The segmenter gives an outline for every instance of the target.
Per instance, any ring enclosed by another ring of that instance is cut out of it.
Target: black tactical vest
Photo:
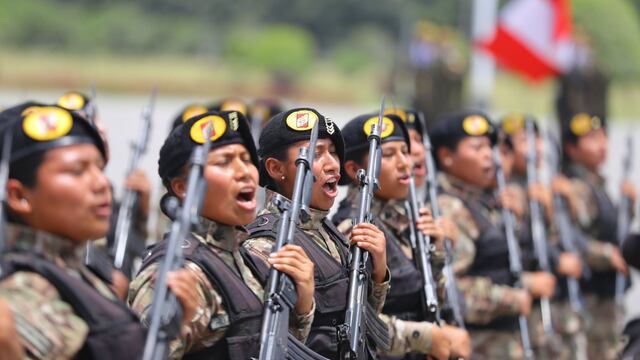
[[[422,277],[413,260],[407,257],[402,250],[400,244],[401,241],[395,233],[390,229],[379,218],[375,218],[373,223],[384,232],[386,239],[387,263],[390,273],[390,290],[386,298],[382,313],[395,316],[403,320],[420,321],[424,320],[421,307],[421,290],[424,283]]]
[[[114,359],[130,360],[142,358],[142,356],[146,333],[137,316],[122,302],[106,298],[84,280],[71,275],[58,266],[34,253],[22,252],[16,252],[6,257],[3,263],[4,277],[19,271],[36,273],[47,279],[57,290],[63,300],[71,305],[75,314],[82,318],[89,327],[89,331],[82,347],[73,359],[109,360]]]
[[[329,235],[334,239],[341,256],[342,263],[338,263],[331,255],[298,228],[295,233],[294,244],[301,246],[314,264],[314,270],[315,290],[314,297],[316,304],[314,318],[306,345],[320,355],[330,358],[335,358],[338,352],[337,331],[337,326],[343,324],[347,303],[349,280],[347,261],[349,255],[348,246],[339,231],[325,218],[322,225]],[[280,219],[275,214],[264,214],[256,218],[247,228],[250,233],[250,238],[267,237],[276,239]],[[269,269],[262,259],[257,259],[247,251],[241,251],[256,275],[264,284],[268,280]]]
[[[617,247],[617,210],[604,190],[586,182],[588,185],[594,198],[597,207],[598,215],[595,221],[596,236],[596,240],[612,244]],[[585,293],[595,294],[601,297],[611,298],[615,296],[616,271],[612,270],[608,270],[602,271],[592,270],[590,279],[582,279],[581,284]]]
[[[473,262],[470,268],[467,272],[467,276],[489,277],[493,283],[500,285],[515,286],[515,279],[510,270],[508,245],[505,232],[503,229],[493,224],[482,212],[481,206],[485,206],[479,201],[470,201],[457,196],[454,194],[443,192],[443,193],[460,199],[466,206],[478,227],[480,234],[479,238],[475,242],[476,254]],[[517,329],[518,323],[517,316],[502,316],[493,320],[489,323],[480,325],[476,324],[467,324],[468,328],[503,330],[513,330]]]
[[[230,323],[224,338],[219,340],[216,344],[210,347],[185,354],[183,359],[220,359],[243,360],[258,356],[260,347],[260,336],[263,308],[263,303],[244,282],[240,276],[225,263],[212,251],[206,245],[190,234],[189,238],[183,241],[182,247],[185,260],[193,262],[203,270],[209,280],[218,290],[223,299],[223,303],[228,314]],[[165,255],[167,243],[166,239],[152,246],[144,256],[141,271],[152,263],[160,260]]]

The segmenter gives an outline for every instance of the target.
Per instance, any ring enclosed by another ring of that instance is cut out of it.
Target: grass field
[[[280,88],[275,86],[269,74],[262,70],[250,69],[206,58],[160,56],[129,57],[100,55],[74,56],[63,54],[1,50],[0,55],[0,87],[21,89],[50,88],[87,89],[92,83],[102,90],[129,92],[147,92],[155,85],[161,92],[188,95],[207,95],[213,98],[231,95],[253,97],[278,94]],[[320,101],[340,104],[357,103],[375,103],[388,83],[388,72],[371,69],[352,74],[344,74],[331,64],[319,62],[312,69],[293,81],[288,90],[288,97],[298,101]],[[538,85],[531,85],[512,75],[498,73],[493,100],[493,109],[498,113],[511,110],[527,111],[541,116],[553,113],[554,84],[551,80]],[[613,84],[610,91],[610,117],[630,120],[640,117],[640,84]],[[398,88],[410,88],[411,79],[404,76],[405,85]]]

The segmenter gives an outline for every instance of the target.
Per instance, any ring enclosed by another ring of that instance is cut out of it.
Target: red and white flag
[[[556,76],[569,68],[573,51],[573,43],[571,37],[572,25],[569,0],[512,0],[501,11],[496,29],[492,35],[483,39],[478,39],[477,45],[491,53],[499,64],[510,70],[521,74],[533,82],[537,82],[549,76]]]

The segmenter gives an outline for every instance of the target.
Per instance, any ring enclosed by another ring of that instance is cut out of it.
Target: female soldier
[[[185,269],[195,275],[195,283],[182,283],[189,296],[183,303],[191,303],[194,309],[179,338],[171,344],[170,358],[213,358],[246,359],[257,356],[264,295],[263,288],[245,264],[238,250],[240,242],[247,236],[241,225],[254,220],[256,204],[255,195],[258,181],[257,158],[251,135],[244,116],[237,112],[208,112],[197,116],[176,127],[168,137],[160,151],[159,174],[169,194],[183,200],[186,192],[186,177],[188,161],[193,148],[205,142],[202,132],[212,121],[211,146],[204,175],[208,185],[197,228],[184,241]],[[293,333],[300,339],[305,339],[313,316],[313,265],[299,246],[289,245],[270,257],[270,264],[289,275],[295,281],[298,297],[291,323]],[[164,254],[167,241],[161,241],[148,252],[143,261],[142,269],[131,285],[129,302],[134,310],[142,316],[143,323],[149,318],[154,289],[153,279],[158,269],[158,261]]]
[[[12,145],[6,203],[11,224],[7,233],[7,251],[2,255],[4,280],[0,283],[0,298],[8,304],[13,314],[20,341],[28,358],[136,359],[141,356],[144,332],[136,316],[126,308],[104,282],[83,265],[83,251],[87,241],[105,236],[108,229],[111,206],[111,196],[109,183],[103,172],[105,160],[105,148],[98,131],[82,117],[57,106],[31,106],[27,104],[6,111],[2,117],[3,128],[12,134]]]
[[[386,238],[388,265],[391,271],[391,288],[383,309],[383,318],[387,324],[392,340],[391,349],[384,358],[391,359],[423,359],[426,353],[439,359],[448,359],[452,352],[457,356],[467,356],[469,352],[469,336],[450,326],[439,327],[430,322],[425,321],[426,314],[422,313],[420,301],[421,296],[420,291],[424,283],[422,275],[414,264],[411,254],[412,248],[408,233],[408,218],[404,205],[409,192],[409,185],[413,164],[410,154],[413,145],[410,140],[410,133],[401,117],[406,117],[404,112],[396,111],[383,117],[383,130],[381,134],[381,145],[382,157],[380,165],[379,186],[371,205],[371,213],[374,219],[373,223],[383,230]],[[357,117],[349,122],[344,129],[345,139],[347,143],[344,184],[351,184],[346,198],[340,205],[340,209],[333,219],[343,233],[349,233],[351,229],[351,219],[357,211],[358,192],[356,175],[359,169],[366,168],[369,148],[367,138],[371,123],[378,123],[378,115],[372,114]],[[427,208],[423,208],[417,223],[418,227],[425,235],[432,236],[438,251],[432,257],[432,265],[436,283],[442,280],[442,266],[444,262],[443,239],[444,227],[435,223]],[[452,345],[452,340],[455,345],[455,351]]]
[[[265,208],[255,222],[250,225],[251,237],[243,244],[253,259],[254,264],[265,280],[267,275],[264,264],[275,242],[277,225],[281,212],[274,201],[277,197],[285,201],[292,196],[296,167],[295,161],[300,147],[307,146],[311,130],[315,123],[319,121],[319,136],[313,168],[315,179],[311,193],[309,219],[300,223],[295,239],[296,243],[303,247],[315,264],[316,300],[316,313],[307,344],[311,349],[328,358],[335,359],[338,353],[337,326],[343,323],[347,303],[349,243],[335,228],[326,217],[338,194],[337,188],[344,151],[344,144],[339,128],[329,119],[310,108],[300,108],[283,112],[275,116],[265,126],[260,137],[261,185],[266,186],[266,203]],[[361,224],[354,229],[350,240],[370,253],[373,261],[371,274],[372,290],[369,294],[369,302],[377,312],[382,308],[388,287],[388,273],[386,265],[385,242],[383,234],[372,224]]]
[[[492,147],[495,143],[495,131],[485,114],[478,112],[461,112],[447,116],[435,125],[431,134],[434,156],[441,172],[439,179],[441,190],[439,201],[443,216],[447,216],[453,220],[461,231],[455,247],[454,268],[459,275],[458,284],[465,298],[467,306],[465,320],[471,336],[473,357],[479,359],[522,358],[523,354],[518,333],[518,315],[530,313],[531,296],[527,290],[517,289],[509,267],[508,247],[504,231],[501,227],[500,209],[496,198],[492,193],[495,175],[495,170],[492,159]],[[500,200],[506,208],[514,203],[505,195]],[[539,287],[532,287],[535,296],[539,291]],[[531,284],[537,284],[541,281],[532,281]]]

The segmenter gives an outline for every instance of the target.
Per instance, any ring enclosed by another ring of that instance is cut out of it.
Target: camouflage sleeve
[[[459,199],[446,195],[440,195],[438,198],[439,205],[443,216],[450,218],[459,229],[459,236],[453,250],[453,266],[455,274],[461,274],[466,272],[472,264],[476,254],[475,244],[473,240],[479,236],[479,231],[470,213]]]
[[[465,316],[465,321],[472,324],[485,324],[500,316],[511,315],[518,315],[518,304],[515,296],[517,290],[511,287],[494,284],[489,278],[481,277],[473,277],[463,276],[458,279],[458,285],[464,297],[465,302],[467,305]]]
[[[88,325],[78,316],[74,312],[71,306],[62,300],[57,290],[43,277],[37,274],[29,272],[16,272],[0,283],[0,298],[7,303],[13,315],[16,329],[20,337],[21,344],[29,355],[29,358],[40,359],[70,359],[80,350],[88,333]]]
[[[607,270],[612,268],[610,259],[612,255],[613,249],[612,245],[599,241],[588,234],[587,229],[591,228],[598,215],[597,205],[590,189],[582,180],[574,179],[572,182],[576,203],[576,213],[575,215],[578,226],[587,237],[586,242],[587,244],[585,258],[586,263],[592,268],[596,270]]]
[[[388,326],[391,343],[390,350],[382,354],[388,356],[397,356],[401,357],[410,352],[418,352],[422,354],[428,354],[431,349],[432,337],[432,331],[434,324],[427,322],[404,321],[392,316],[381,314],[380,317]]]
[[[222,298],[213,287],[200,267],[191,262],[187,261],[184,266],[192,271],[197,275],[198,289],[197,310],[189,324],[183,327],[180,337],[170,343],[170,358],[179,359],[186,353],[192,350],[211,346],[224,337],[229,324],[228,316],[222,304]],[[154,263],[142,271],[131,283],[128,298],[129,305],[133,311],[140,315],[142,323],[149,326],[151,305],[154,291],[154,278],[157,271],[158,263]]]
[[[310,332],[312,322],[313,322],[315,310],[315,298],[312,307],[312,308],[308,313],[302,314],[298,314],[292,309],[289,320],[289,331],[299,340],[305,342]],[[268,264],[267,260],[272,250],[275,240],[269,237],[258,237],[245,240],[241,245],[253,255],[259,258],[267,264]],[[265,296],[269,296],[268,295],[265,291]]]
[[[377,313],[381,313],[383,307],[390,287],[390,272],[388,267],[386,271],[385,277],[382,283],[376,284],[371,280],[370,285],[371,292],[369,293],[368,300],[369,304],[375,309]],[[345,219],[336,227],[345,237],[349,238],[353,227],[352,220],[350,219]]]

